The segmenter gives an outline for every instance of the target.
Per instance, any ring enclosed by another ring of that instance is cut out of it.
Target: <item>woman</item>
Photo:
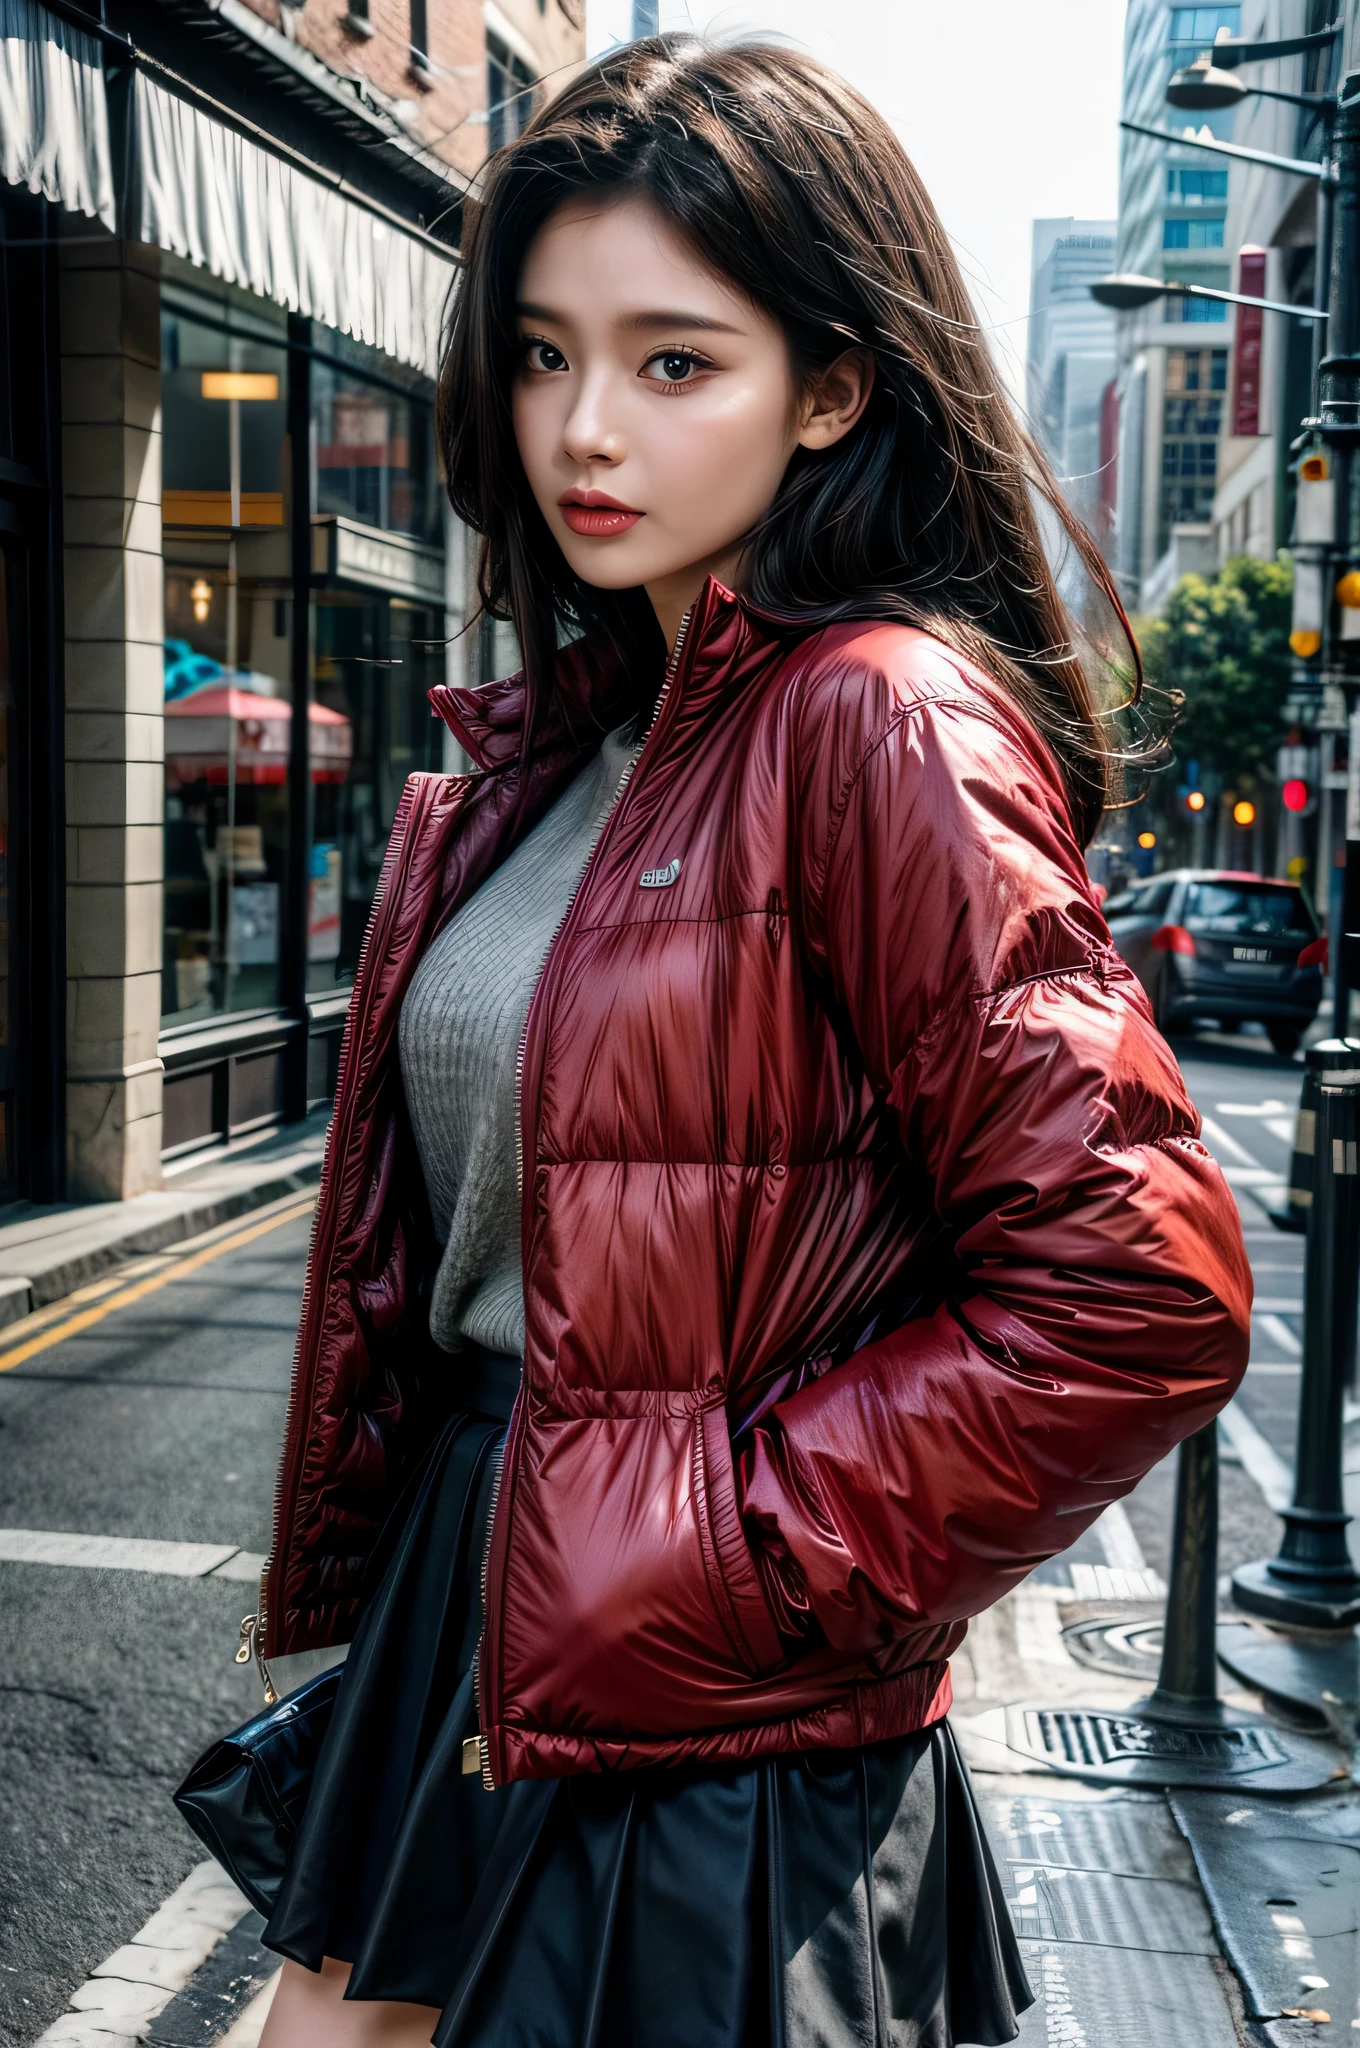
[[[482,598],[517,628],[525,672],[480,692],[433,693],[475,772],[413,778],[399,810],[356,986],[316,1222],[261,1627],[268,1655],[354,1640],[334,1718],[267,1941],[287,1958],[264,2048],[357,2043],[712,2048],[1007,2041],[1030,1994],[946,1715],[949,1657],[974,1615],[1059,1549],[1228,1398],[1245,1364],[1249,1282],[1235,1213],[1138,986],[1110,947],[1079,852],[1105,798],[1100,727],[1036,528],[1035,491],[1073,531],[1047,470],[1013,422],[936,216],[889,129],[858,96],[801,55],[656,38],[587,69],[492,165],[469,240],[441,396],[452,501],[483,537]]]

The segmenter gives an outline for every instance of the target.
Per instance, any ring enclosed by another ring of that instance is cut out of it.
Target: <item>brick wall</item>
[[[485,9],[482,0],[426,0],[428,67],[411,62],[411,0],[358,0],[358,12],[351,12],[347,0],[305,0],[301,7],[282,0],[248,0],[254,11],[312,52],[342,77],[360,77],[412,137],[464,174],[474,173],[485,157],[487,88],[486,35],[488,13],[517,54],[534,56],[532,68],[550,91],[584,61],[584,0],[495,0]]]

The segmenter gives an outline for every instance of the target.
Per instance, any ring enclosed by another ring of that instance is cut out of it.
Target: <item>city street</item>
[[[301,1284],[310,1202],[295,1197],[172,1253],[127,1266],[100,1285],[4,1331],[0,1354],[0,1556],[14,1559],[22,1544],[39,1557],[56,1552],[52,1537],[92,1538],[94,1563],[0,1562],[4,1804],[0,1883],[0,2043],[29,2048],[89,1973],[133,1935],[204,1857],[171,1806],[168,1793],[200,1749],[259,1705],[258,1677],[233,1663],[240,1617],[254,1605],[254,1579],[268,1536],[271,1496]],[[1302,1067],[1272,1055],[1263,1038],[1206,1036],[1175,1042],[1212,1146],[1237,1190],[1258,1285],[1252,1366],[1238,1405],[1249,1429],[1224,1437],[1221,1570],[1274,1548],[1279,1526],[1261,1494],[1259,1457],[1289,1458],[1298,1388],[1302,1240],[1274,1231],[1258,1198],[1280,1199]],[[1167,1572],[1172,1473],[1155,1470],[1127,1505],[1133,1544],[1121,1568]],[[1089,1593],[1116,1562],[1095,1530],[1042,1576]],[[1104,1579],[1104,1591],[1141,1589]]]

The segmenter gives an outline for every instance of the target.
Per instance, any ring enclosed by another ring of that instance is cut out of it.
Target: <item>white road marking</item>
[[[1298,1338],[1277,1313],[1258,1313],[1253,1309],[1253,1322],[1258,1323],[1263,1333],[1286,1354],[1300,1357],[1302,1347]]]
[[[1214,1148],[1227,1152],[1231,1158],[1244,1166],[1262,1170],[1260,1161],[1229,1132],[1208,1115],[1201,1115],[1203,1133]]]
[[[1159,1574],[1152,1570],[1130,1571],[1076,1561],[1067,1564],[1072,1582],[1072,1598],[1095,1600],[1143,1600],[1164,1598],[1168,1589]]]
[[[1257,1296],[1253,1303],[1253,1314],[1269,1313],[1302,1315],[1304,1305],[1300,1297],[1265,1297]]]
[[[1229,1162],[1221,1165],[1221,1170],[1229,1186],[1260,1190],[1268,1188],[1279,1189],[1282,1197],[1287,1185],[1279,1173],[1258,1165],[1243,1166]]]
[[[1147,1569],[1147,1561],[1131,1524],[1124,1501],[1111,1502],[1092,1526],[1092,1531],[1104,1552],[1107,1565],[1116,1570],[1142,1572]]]
[[[36,2048],[134,2048],[172,1997],[186,1985],[248,1909],[248,1902],[214,1860],[199,1864],[130,1941],[113,1952],[72,1995],[69,2008],[39,2038]]]
[[[1293,1493],[1293,1476],[1289,1467],[1251,1421],[1237,1402],[1233,1400],[1220,1414],[1219,1421],[1246,1471],[1260,1489],[1270,1507],[1278,1513],[1291,1504]]]
[[[1264,1127],[1280,1141],[1292,1148],[1296,1132],[1296,1121],[1287,1117],[1268,1119]]]
[[[165,1541],[73,1533],[0,1528],[0,1561],[7,1562],[136,1571],[185,1578],[212,1575],[237,1580],[256,1580],[265,1561],[262,1555],[244,1552],[234,1545]]]
[[[1263,1118],[1287,1113],[1287,1105],[1281,1100],[1271,1098],[1259,1103],[1218,1102],[1214,1105],[1216,1114],[1220,1115]]]
[[[1302,1371],[1301,1363],[1291,1363],[1270,1360],[1260,1361],[1253,1360],[1248,1367],[1248,1373],[1253,1375],[1298,1376]]]

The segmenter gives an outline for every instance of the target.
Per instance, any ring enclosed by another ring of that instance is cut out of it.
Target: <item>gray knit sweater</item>
[[[637,751],[621,732],[613,733],[534,829],[456,915],[423,957],[402,1007],[399,1038],[402,1079],[435,1229],[443,1250],[431,1304],[430,1333],[443,1350],[458,1352],[469,1339],[493,1353],[522,1359],[525,1333],[519,1196],[517,1187],[516,1068],[519,1042],[542,966],[621,784],[625,769]]]

